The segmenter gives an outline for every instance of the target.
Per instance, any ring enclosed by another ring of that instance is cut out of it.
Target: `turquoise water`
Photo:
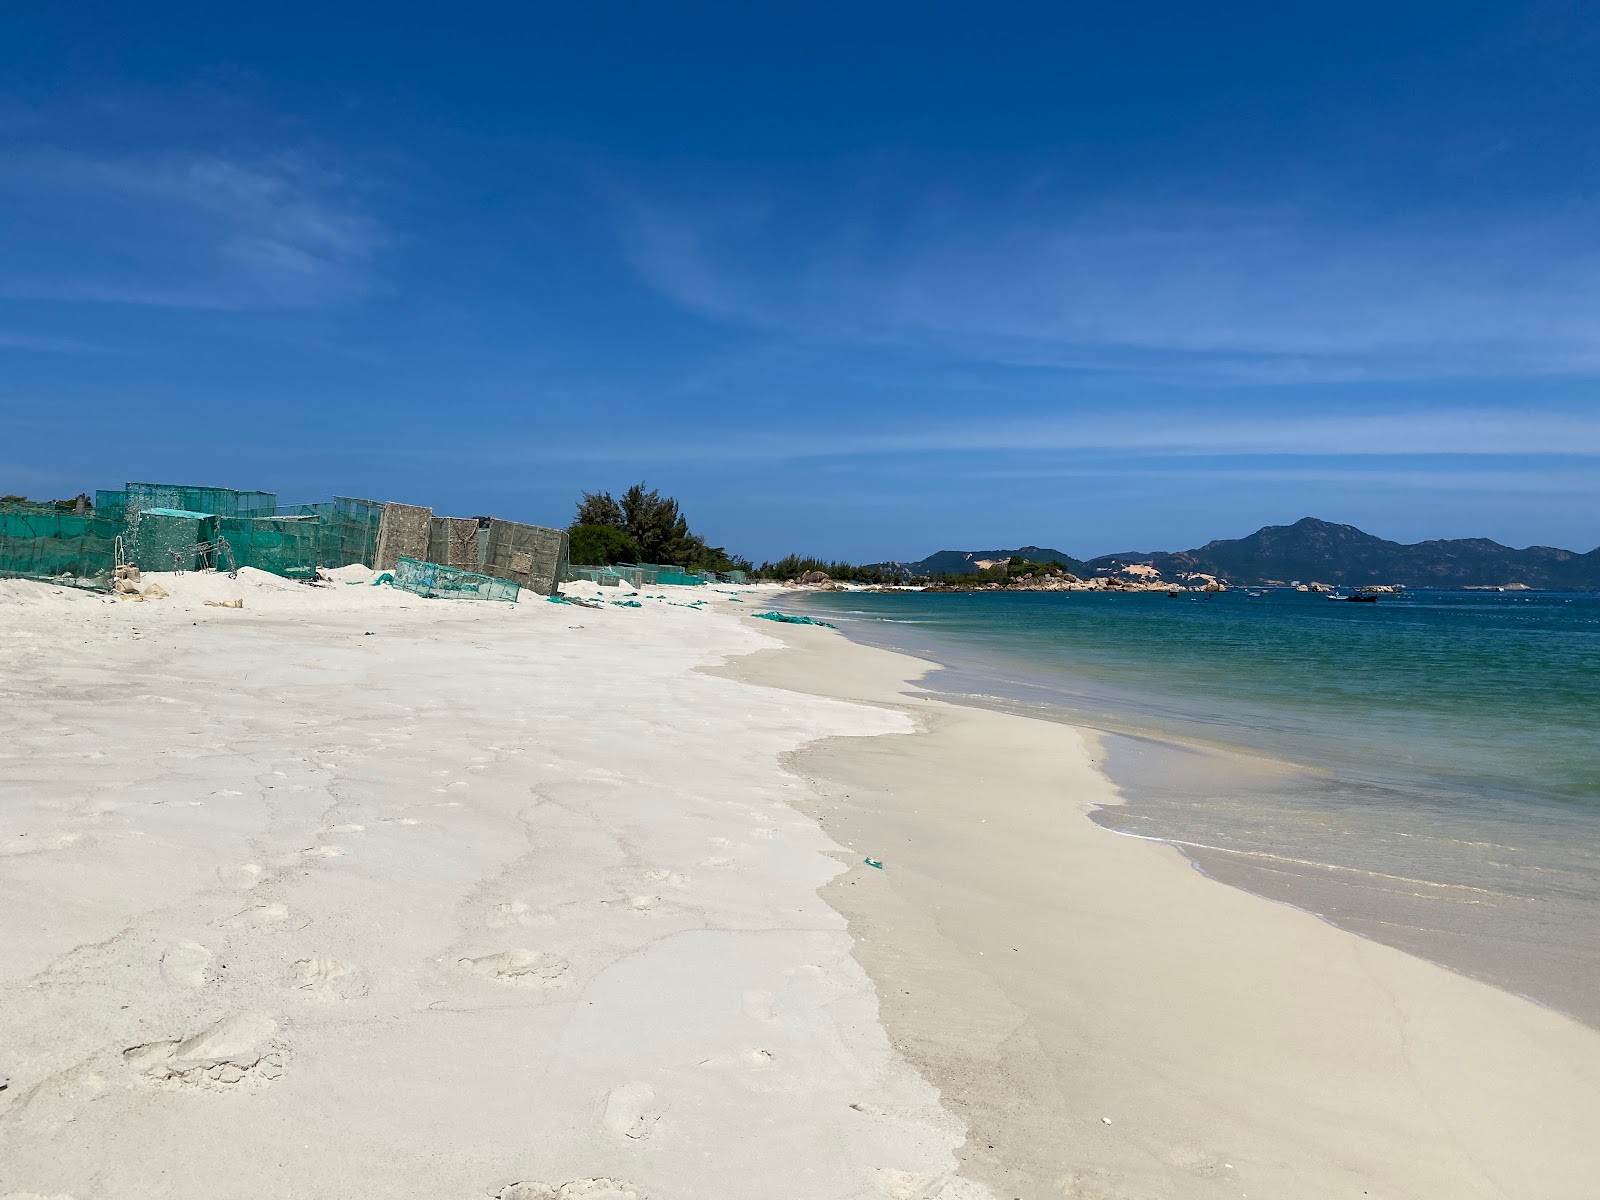
[[[1162,593],[816,593],[804,602],[875,641],[931,654],[970,683],[981,682],[1017,698],[1059,703],[1112,729],[1141,730],[1242,746],[1312,765],[1480,790],[1504,797],[1600,806],[1600,594],[1419,593],[1357,605],[1294,592],[1170,599]]]
[[[1108,770],[1126,800],[1096,816],[1111,829],[1172,842],[1219,879],[1308,909],[1348,928],[1525,994],[1600,1026],[1600,594],[1422,592],[1356,605],[1293,592],[1170,599],[1163,593],[888,593],[811,593],[794,601],[859,640],[916,654],[940,665],[923,685],[977,702],[1107,731]]]

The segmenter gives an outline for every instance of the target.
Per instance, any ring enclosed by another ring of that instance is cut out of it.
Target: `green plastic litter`
[[[394,577],[391,572],[386,571],[381,573],[371,581],[371,586],[376,586],[386,583],[393,583]]]
[[[774,611],[752,614],[756,619],[764,619],[782,623],[812,625],[831,629],[836,627],[831,623],[807,616],[797,616],[785,614]]]
[[[546,598],[548,602],[558,604],[570,604],[573,602],[566,597],[559,594],[552,594]]]
[[[865,864],[876,869],[883,869],[884,865],[881,860],[875,860],[869,857],[864,859]]]
[[[642,604],[637,601],[630,600],[628,601],[611,601],[612,606],[634,608],[643,608]]]

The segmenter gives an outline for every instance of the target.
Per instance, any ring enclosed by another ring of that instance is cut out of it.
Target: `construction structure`
[[[489,588],[470,580],[439,576],[419,585],[421,594],[503,599],[524,587],[549,596],[567,572],[567,532],[487,517],[437,519],[427,507],[340,497],[324,503],[280,505],[274,493],[177,484],[129,483],[122,489],[96,491],[92,510],[85,499],[46,505],[15,499],[0,502],[0,576],[42,579],[76,587],[110,589],[117,567],[126,564],[148,572],[255,568],[288,578],[314,580],[320,570],[359,564],[394,573],[404,559],[510,585]],[[417,567],[408,567],[408,579],[422,579]]]

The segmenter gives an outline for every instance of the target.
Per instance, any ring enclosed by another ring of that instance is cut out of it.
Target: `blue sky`
[[[1593,4],[1389,4],[1326,5],[512,5],[408,12],[401,6],[12,6],[0,26],[0,490],[55,496],[140,478],[266,488],[290,502],[348,494],[564,524],[578,490],[648,481],[678,496],[707,538],[758,558],[792,550],[864,560],[1035,542],[1078,553],[1185,547],[1314,514],[1403,540],[1468,535],[1589,550],[1600,540],[1600,17]]]

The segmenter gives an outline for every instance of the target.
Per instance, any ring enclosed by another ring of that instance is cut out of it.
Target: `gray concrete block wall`
[[[432,517],[427,561],[478,573],[481,569],[478,521],[474,518]]]
[[[432,509],[425,507],[389,502],[384,505],[379,527],[374,566],[377,571],[393,571],[401,556],[427,561],[432,530]]]
[[[546,595],[554,594],[569,557],[569,540],[565,530],[534,526],[495,519],[490,524],[483,571],[498,578],[515,580],[521,587]]]

